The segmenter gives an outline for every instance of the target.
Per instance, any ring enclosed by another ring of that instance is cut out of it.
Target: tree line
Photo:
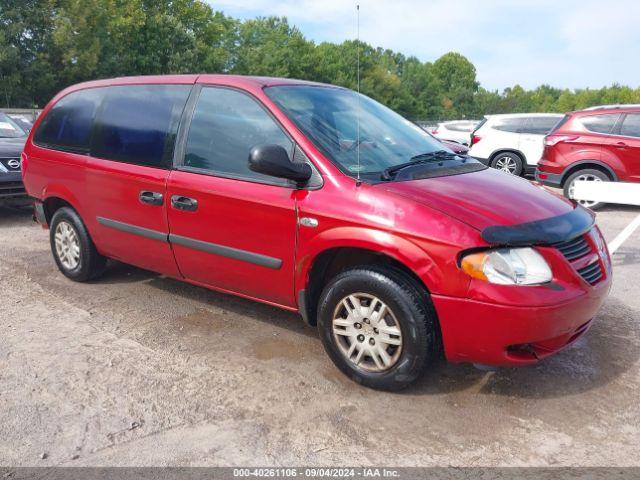
[[[7,107],[40,108],[57,92],[68,85],[92,79],[131,75],[208,72],[287,77],[317,81],[356,88],[356,54],[360,49],[361,91],[412,119],[478,118],[485,114],[520,112],[565,112],[598,104],[621,103],[640,103],[640,89],[617,85],[598,89],[569,90],[543,85],[533,90],[526,90],[518,85],[500,91],[490,91],[479,85],[474,65],[462,55],[451,51],[432,62],[422,62],[415,57],[351,40],[340,43],[314,43],[285,18],[265,17],[242,21],[216,11],[201,0],[0,0],[0,105]]]

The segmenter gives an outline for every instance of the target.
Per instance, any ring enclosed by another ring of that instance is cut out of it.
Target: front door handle
[[[171,196],[171,203],[172,207],[179,210],[190,211],[196,211],[198,206],[197,200],[192,198],[176,195]]]
[[[622,149],[627,148],[628,145],[624,142],[617,142],[616,145],[617,148],[621,148]]]
[[[157,192],[147,191],[141,191],[139,195],[139,199],[141,203],[149,205],[157,206],[161,206],[163,203],[163,194]]]

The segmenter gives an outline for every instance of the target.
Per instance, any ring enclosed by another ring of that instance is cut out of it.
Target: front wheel
[[[399,390],[413,383],[423,372],[436,352],[437,327],[433,312],[427,303],[427,294],[405,274],[390,268],[372,267],[362,267],[348,270],[336,276],[325,288],[321,295],[318,312],[318,328],[325,349],[337,367],[354,381],[375,389],[388,390]]]
[[[584,169],[586,170],[581,170],[574,173],[566,180],[563,190],[565,198],[574,199],[575,182],[580,181],[591,181],[595,182],[610,181],[609,177],[604,173],[598,170],[592,169]],[[586,200],[577,200],[577,202],[583,206],[592,210],[597,210],[606,204],[601,202]]]

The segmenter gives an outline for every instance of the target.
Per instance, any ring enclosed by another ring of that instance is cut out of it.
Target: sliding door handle
[[[171,196],[171,204],[174,209],[186,211],[196,211],[198,206],[197,200],[192,198],[176,195]]]
[[[157,192],[147,191],[141,191],[139,195],[139,199],[141,203],[149,205],[157,206],[161,206],[163,203],[163,194]]]

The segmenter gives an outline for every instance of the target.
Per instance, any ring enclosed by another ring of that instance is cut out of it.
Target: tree
[[[71,84],[92,79],[128,75],[201,72],[292,77],[329,83],[355,89],[357,85],[357,57],[360,56],[360,88],[363,93],[385,104],[412,119],[447,119],[480,117],[485,114],[509,112],[566,111],[604,103],[640,103],[640,89],[617,85],[600,89],[562,90],[546,85],[528,91],[516,84],[500,93],[479,88],[474,65],[460,53],[450,52],[430,63],[390,50],[351,40],[337,44],[325,42],[316,45],[285,18],[271,17],[240,21],[215,11],[204,0],[0,0],[0,105],[15,107],[42,107],[55,93]]]

